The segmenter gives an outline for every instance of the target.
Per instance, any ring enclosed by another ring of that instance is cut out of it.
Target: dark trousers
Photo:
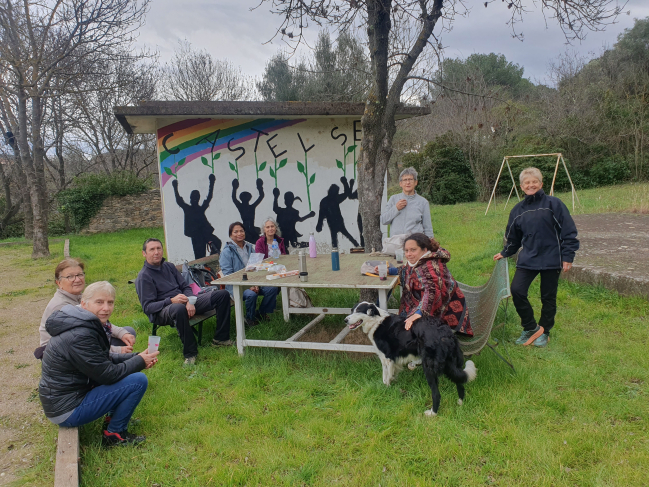
[[[126,343],[121,340],[116,338],[117,337],[112,336],[110,341],[110,345],[113,346],[126,346]],[[136,332],[132,327],[126,326],[127,327],[123,327],[126,331],[136,337]]]
[[[521,319],[521,324],[524,330],[528,331],[536,328],[537,324],[534,317],[534,311],[528,299],[528,290],[533,280],[540,274],[540,286],[542,307],[540,319],[538,325],[544,328],[544,333],[548,334],[553,327],[556,313],[556,299],[558,286],[558,282],[561,270],[557,269],[545,270],[533,270],[517,268],[511,286],[512,299],[517,312]]]
[[[224,341],[229,340],[230,324],[230,296],[228,292],[224,290],[211,290],[199,294],[195,306],[196,310],[196,314],[202,314],[213,309],[216,311],[216,315],[217,323],[214,338],[215,340]],[[185,304],[172,304],[164,308],[155,316],[155,324],[159,326],[171,325],[176,327],[182,343],[183,343],[183,354],[185,358],[194,357],[198,354],[198,345],[189,322],[189,318]]]

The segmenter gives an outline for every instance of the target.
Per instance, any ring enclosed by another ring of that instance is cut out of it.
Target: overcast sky
[[[281,18],[269,13],[268,2],[252,12],[250,8],[259,4],[259,0],[153,0],[145,24],[140,33],[140,43],[158,51],[162,62],[169,60],[179,39],[188,39],[195,48],[206,48],[216,59],[226,58],[240,67],[247,74],[261,78],[266,61],[285,45],[279,40],[264,44],[272,38]],[[493,52],[505,55],[508,60],[525,68],[525,76],[535,82],[547,82],[548,64],[569,49],[589,58],[599,55],[605,47],[611,47],[623,29],[633,27],[633,19],[649,17],[649,0],[629,0],[616,24],[610,25],[602,32],[590,32],[584,41],[568,45],[561,31],[551,19],[546,22],[538,9],[534,11],[534,0],[527,1],[530,11],[516,28],[524,34],[524,42],[512,38],[511,30],[506,24],[509,12],[505,3],[495,2],[485,9],[483,0],[464,2],[474,7],[467,17],[458,17],[451,32],[443,33],[444,56],[448,58],[465,58],[471,54]],[[308,35],[312,41],[317,35],[317,29],[313,28]]]

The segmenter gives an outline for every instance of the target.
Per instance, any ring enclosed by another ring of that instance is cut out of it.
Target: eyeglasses
[[[402,181],[400,182],[405,182],[407,183],[416,181],[412,178],[405,178],[400,180]]]
[[[59,276],[59,279],[62,280],[64,279],[69,281],[73,281],[78,278],[79,279],[81,280],[84,279],[85,275],[85,273],[81,273],[79,274],[67,276]]]

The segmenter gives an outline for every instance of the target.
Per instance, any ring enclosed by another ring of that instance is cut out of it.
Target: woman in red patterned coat
[[[437,242],[421,232],[408,236],[404,243],[404,254],[408,263],[397,269],[391,268],[391,274],[400,274],[401,292],[400,315],[407,318],[405,326],[408,331],[414,322],[424,316],[430,316],[438,318],[452,328],[455,333],[469,336],[473,336],[469,315],[464,296],[457,283],[451,274],[446,265],[450,258],[450,254],[446,249],[440,248]]]

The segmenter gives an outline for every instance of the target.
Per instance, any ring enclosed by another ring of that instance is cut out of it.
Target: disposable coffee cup
[[[148,341],[148,353],[152,353],[158,351],[161,337],[159,336],[149,336]]]
[[[196,296],[189,296],[188,299],[189,304],[194,305],[196,304],[197,298]]]

